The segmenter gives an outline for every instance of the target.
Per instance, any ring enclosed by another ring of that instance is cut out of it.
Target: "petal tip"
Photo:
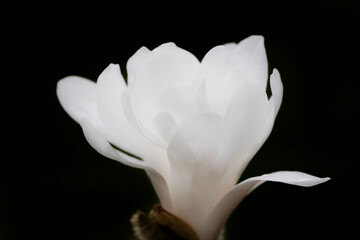
[[[328,177],[324,177],[326,178],[319,178],[312,180],[308,180],[310,181],[305,180],[303,184],[299,186],[307,187],[310,187],[318,185],[326,182],[332,179]]]
[[[253,39],[258,41],[262,43],[264,43],[265,39],[263,35],[252,35],[247,38],[248,39]]]
[[[177,48],[177,45],[173,42],[166,42],[168,43],[164,43],[160,45],[154,49],[153,50],[153,51],[157,52],[155,51],[160,51],[165,50],[171,48]]]
[[[280,73],[277,68],[274,68],[272,73],[271,76],[273,76],[280,77]]]

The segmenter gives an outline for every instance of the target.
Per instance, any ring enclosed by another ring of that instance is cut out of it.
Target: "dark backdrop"
[[[237,42],[253,34],[264,35],[270,68],[279,68],[284,86],[284,99],[272,134],[246,170],[243,178],[280,170],[297,170],[323,177],[328,176],[332,178],[330,182],[311,188],[303,188],[281,184],[266,183],[245,199],[232,215],[227,225],[228,239],[353,239],[358,235],[359,207],[357,168],[359,157],[355,154],[358,143],[355,127],[358,123],[357,86],[359,75],[354,73],[359,69],[359,5],[350,1],[321,1],[307,5],[298,3],[287,4],[271,3],[237,4],[223,1],[200,5],[178,2],[117,3],[106,1],[58,1],[45,3],[35,2],[23,4],[17,1],[4,5],[2,38],[5,55],[5,75],[1,78],[3,103],[2,120],[3,138],[0,174],[0,240],[38,240],[42,239],[67,240],[90,239],[95,240],[132,239],[132,231],[128,219],[136,209],[147,211],[158,201],[150,183],[143,171],[124,166],[101,156],[90,147],[83,136],[81,129],[61,108],[55,94],[56,82],[67,75],[78,75],[95,80],[109,63],[119,63],[124,72],[127,59],[142,45],[151,49],[165,42],[171,41],[195,54],[200,60],[212,46],[229,42]]]

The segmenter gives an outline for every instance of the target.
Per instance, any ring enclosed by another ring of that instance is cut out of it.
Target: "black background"
[[[313,188],[302,188],[283,184],[267,183],[248,196],[233,213],[227,225],[227,239],[354,239],[358,234],[359,217],[358,154],[358,138],[356,132],[359,113],[357,90],[359,78],[359,5],[351,1],[321,1],[311,4],[295,3],[237,4],[223,1],[199,5],[180,2],[150,2],[72,1],[63,1],[22,3],[18,2],[6,3],[3,11],[4,27],[2,31],[3,47],[5,54],[5,75],[1,76],[3,101],[2,150],[0,173],[0,240],[81,239],[132,239],[132,231],[128,218],[138,209],[147,211],[158,201],[144,171],[127,167],[99,155],[87,143],[80,128],[61,108],[55,94],[56,82],[64,76],[77,75],[95,80],[109,63],[119,63],[124,73],[127,59],[142,45],[151,49],[165,42],[172,41],[201,59],[209,49],[219,44],[239,41],[253,34],[264,35],[270,69],[276,67],[280,71],[284,87],[284,99],[272,134],[245,171],[241,179],[280,170],[299,170],[322,177],[329,176],[331,181]]]

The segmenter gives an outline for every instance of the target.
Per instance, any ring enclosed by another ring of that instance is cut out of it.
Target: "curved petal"
[[[223,44],[223,46],[224,46],[226,51],[230,54],[236,46],[237,44],[235,42],[231,42],[229,43]]]
[[[90,145],[99,153],[104,156],[113,160],[117,160],[125,165],[136,168],[144,168],[147,166],[145,162],[134,158],[129,156],[114,149],[106,139],[104,135],[102,130],[98,129],[102,126],[99,124],[98,126],[89,120],[85,118],[81,120],[80,124],[83,130],[85,137]]]
[[[130,125],[140,133],[150,142],[154,145],[161,148],[165,150],[166,148],[166,143],[164,139],[162,137],[160,133],[154,124],[154,121],[155,115],[153,116],[151,115],[155,114],[155,111],[148,117],[152,119],[152,122],[150,122],[150,119],[147,119],[147,124],[149,125],[144,124],[139,118],[139,114],[142,114],[135,111],[134,112],[134,108],[128,92],[123,92],[122,97],[122,103],[124,111],[124,113]]]
[[[150,179],[156,193],[160,201],[162,207],[169,212],[171,212],[174,210],[173,205],[172,199],[170,194],[167,181],[165,176],[163,176],[156,171],[150,170],[146,170],[146,172]]]
[[[280,171],[272,173],[268,174],[265,174],[261,176],[250,178],[236,185],[229,193],[224,196],[214,209],[208,219],[207,228],[203,233],[201,239],[213,239],[218,234],[225,223],[227,219],[231,213],[240,202],[251,192],[257,187],[261,184],[267,181],[277,182],[289,184],[299,186],[305,187],[309,187],[326,182],[331,178],[319,178],[305,173],[294,171]]]
[[[180,66],[185,74],[185,79],[192,80],[196,77],[195,76],[198,72],[200,65],[200,63],[198,59],[191,53],[181,48],[180,48],[175,44],[171,42],[167,43],[165,43],[154,49],[153,52],[155,52],[167,55],[172,57]]]
[[[250,83],[252,82],[251,78],[252,77],[247,74],[238,70],[237,68],[232,68],[224,78],[222,88],[218,90],[221,94],[221,101],[218,101],[218,104],[222,104],[218,108],[221,114],[221,115],[225,115],[226,112],[229,105],[235,94],[239,94],[239,92],[236,92],[241,84],[242,84],[247,81]],[[262,91],[259,87],[260,92]]]
[[[98,99],[97,104],[99,115],[105,128],[107,138],[110,142],[135,155],[141,157],[142,153],[140,145],[145,140],[135,129],[131,127],[125,116],[122,104],[122,93],[127,91],[127,87],[121,74],[119,65],[110,64],[100,75],[97,81],[97,93]]]
[[[206,76],[209,82],[214,83],[221,80],[235,65],[233,64],[232,60],[229,55],[230,49],[232,49],[231,45],[221,45],[215,47],[208,51],[204,57],[201,62],[200,73],[199,71],[200,76]]]
[[[198,109],[200,113],[211,112],[211,108],[209,102],[208,96],[206,88],[206,81],[204,80],[202,81],[201,81],[195,96],[196,98]]]
[[[150,56],[151,52],[148,48],[144,47],[141,47],[140,49],[136,51],[136,53],[129,58],[126,66],[128,78],[128,84],[130,87],[133,83],[134,78],[135,80],[135,73],[141,69],[145,64]]]
[[[168,156],[170,163],[170,171],[171,181],[169,186],[171,195],[174,201],[174,214],[178,216],[190,224],[195,231],[199,232],[203,227],[204,222],[213,206],[221,196],[217,195],[220,189],[219,183],[223,177],[233,153],[233,139],[229,128],[222,117],[213,113],[207,113],[195,116],[182,124],[178,128],[168,147]]]
[[[254,35],[247,38],[241,41],[237,46],[232,49],[231,56],[234,62],[240,71],[245,72],[253,77],[253,78],[258,84],[262,86],[264,90],[266,89],[268,76],[268,64],[264,44],[264,40],[263,36]]]
[[[95,82],[89,80],[81,77],[75,76],[68,76],[58,81],[56,90],[57,96],[61,105],[64,109],[76,122],[80,123],[80,119],[85,118],[92,118],[97,115],[97,109],[96,105],[97,99],[96,86]]]
[[[170,88],[194,81],[197,72],[199,67],[199,62],[192,54],[178,47],[172,43],[161,44],[151,52],[145,48],[141,48],[128,62],[127,66],[130,73],[129,78],[129,96],[131,105],[137,124],[143,133],[155,144],[162,147],[166,144],[153,125],[153,120],[158,113],[162,111],[168,111],[177,122],[179,116],[181,121],[189,115],[183,116],[181,110],[193,109],[182,105],[186,102],[182,101],[181,107],[176,108],[164,108],[164,104],[174,103],[174,98],[164,99],[164,93]]]
[[[147,162],[161,173],[165,178],[165,179],[169,179],[169,163],[167,159],[166,152],[165,147],[166,149],[166,144],[164,139],[162,139],[165,144],[163,145],[158,145],[153,137],[154,136],[149,135],[147,131],[142,131],[134,115],[128,94],[125,90],[122,95],[122,104],[124,111],[124,113],[128,121],[132,128],[136,129],[136,131],[140,133],[143,138],[146,139],[145,144],[140,144],[143,142],[141,141],[138,143],[139,147],[144,153],[142,157],[145,162]],[[154,124],[154,128],[158,131],[158,135],[161,136],[161,134]],[[172,126],[168,126],[170,130]],[[172,124],[169,121],[168,124]]]
[[[167,112],[160,112],[154,119],[154,125],[166,143],[169,143],[171,139],[175,133],[177,128],[177,125],[175,121],[171,115]]]
[[[281,80],[280,74],[278,70],[274,68],[273,72],[270,77],[270,84],[272,95],[269,101],[275,106],[275,116],[276,116],[278,112],[281,105],[283,94],[283,86]]]
[[[151,141],[160,146],[164,145],[163,140],[157,132],[153,125],[153,120],[156,115],[163,110],[161,106],[164,102],[159,99],[163,91],[168,88],[174,86],[183,82],[183,77],[184,75],[180,67],[175,60],[169,56],[157,54],[143,67],[141,71],[137,71],[131,85],[129,85],[129,94],[131,106],[136,120],[140,129],[144,132],[147,137],[151,136]]]
[[[170,113],[174,120],[179,124],[183,123],[182,122],[190,117],[199,113],[199,110],[197,102],[197,92],[200,85],[196,84],[183,84],[178,86],[170,87],[163,90],[159,96],[159,108]]]
[[[222,104],[221,106],[223,96],[221,90],[223,86],[223,82],[226,76],[235,66],[230,57],[228,52],[230,47],[220,46],[216,46],[209,51],[204,57],[202,61],[199,73],[199,77],[205,79],[206,83],[206,88],[208,96],[209,103],[214,112],[222,113]]]
[[[153,57],[161,55],[169,57],[178,63],[181,69],[184,74],[184,79],[190,80],[194,78],[198,71],[200,64],[197,58],[191,53],[183,49],[178,47],[173,43],[165,43],[159,46],[151,51],[145,47],[140,48],[132,57],[128,60],[127,65],[128,78],[129,86],[132,85],[134,78],[135,73],[141,70],[149,61],[153,60]]]
[[[99,77],[97,85],[98,91],[98,106],[99,112],[104,128],[103,132],[106,136],[106,139],[118,147],[141,158],[151,166],[157,169],[162,174],[168,174],[168,164],[165,159],[166,155],[162,157],[165,153],[165,151],[160,149],[146,138],[142,133],[137,125],[131,110],[126,102],[128,94],[125,83],[121,76],[119,66],[111,64]]]
[[[146,170],[150,178],[156,192],[160,200],[163,207],[170,211],[173,210],[172,201],[169,192],[168,186],[166,180],[167,176],[163,176],[154,166],[148,164],[147,162],[136,159],[117,150],[112,147],[105,138],[101,130],[97,129],[99,128],[87,119],[82,119],[80,123],[83,129],[84,134],[86,138],[89,143],[97,152],[106,157],[114,160],[118,161],[123,164],[131,167],[138,168]]]
[[[229,103],[225,114],[225,118],[229,123],[232,129],[235,140],[238,144],[238,147],[242,149],[249,145],[259,141],[263,134],[263,126],[267,118],[269,110],[269,104],[266,93],[260,86],[250,81],[243,81],[234,93],[232,98]]]
[[[274,121],[274,106],[270,104],[264,89],[256,83],[251,81],[243,81],[234,93],[232,98],[229,102],[225,117],[231,127],[234,137],[237,151],[231,164],[233,168],[229,168],[224,179],[224,183],[225,189],[234,185],[238,180],[248,163],[260,148],[270,134]]]

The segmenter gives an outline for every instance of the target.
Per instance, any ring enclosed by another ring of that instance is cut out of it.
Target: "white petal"
[[[135,129],[139,132],[141,132],[141,130],[136,119],[133,111],[129,95],[130,94],[126,91],[122,93],[121,99],[122,105],[124,112],[124,114],[131,127]]]
[[[162,207],[169,212],[172,212],[174,208],[173,207],[173,203],[170,195],[167,181],[165,175],[164,177],[156,171],[148,170],[146,171],[149,177],[157,195],[160,201]]]
[[[75,76],[68,76],[58,81],[56,90],[57,96],[61,105],[64,109],[76,122],[80,123],[80,119],[85,118],[94,118],[94,116],[97,116],[97,109],[96,104],[97,100],[96,93],[96,86],[95,82],[89,80],[81,77]]]
[[[100,127],[91,122],[87,119],[82,119],[80,123],[83,129],[84,134],[87,140],[92,147],[98,152],[102,155],[106,157],[111,159],[116,160],[126,165],[137,168],[143,168],[147,166],[144,161],[138,160],[118,151],[111,146],[104,136],[103,131],[99,129]]]
[[[229,55],[226,47],[222,46],[218,46],[213,48],[206,54],[201,63],[199,75],[200,77],[205,79],[207,92],[209,103],[213,111],[220,113],[223,110],[221,105],[223,97],[221,90],[223,86],[223,82],[226,76],[235,66],[231,59]]]
[[[167,176],[160,173],[159,169],[157,169],[155,165],[150,165],[149,162],[142,161],[129,156],[115,149],[109,144],[101,130],[88,120],[86,119],[81,119],[81,124],[85,136],[90,145],[98,152],[102,155],[106,157],[120,162],[125,165],[132,167],[139,168],[146,170],[151,180],[157,194],[160,200],[162,205],[169,211],[173,210],[171,197],[170,196],[168,186],[166,180]]]
[[[150,142],[154,145],[163,149],[166,149],[166,144],[165,140],[161,136],[158,130],[154,124],[153,120],[155,117],[154,115],[156,111],[151,112],[147,112],[149,119],[145,118],[147,122],[141,121],[142,116],[144,119],[144,113],[137,111],[135,111],[132,103],[137,101],[130,99],[129,92],[123,92],[122,97],[122,103],[124,111],[125,116],[132,128],[138,132]],[[153,121],[151,123],[150,120],[151,118]]]
[[[268,76],[268,64],[264,44],[264,40],[263,36],[251,36],[239,42],[239,43],[232,51],[231,55],[234,62],[240,71],[245,72],[253,76],[255,81],[266,89]]]
[[[178,124],[182,123],[185,120],[199,112],[196,95],[199,87],[199,85],[193,84],[183,84],[165,89],[159,96],[159,109],[169,112],[174,119]]]
[[[152,136],[151,141],[160,146],[165,145],[162,139],[158,134],[153,125],[153,119],[158,113],[165,110],[161,108],[162,101],[160,99],[162,92],[166,89],[181,83],[184,81],[182,70],[175,60],[168,56],[158,54],[151,59],[141,71],[136,72],[135,78],[129,86],[129,94],[132,110],[140,128],[147,136]]]
[[[152,94],[159,92],[168,87],[175,86],[175,85],[184,83],[188,80],[185,77],[186,73],[174,58],[168,55],[157,53],[151,53],[151,56],[147,62],[140,69],[135,72],[135,80],[138,88],[143,85],[146,85],[141,88],[135,90],[146,92],[147,89]],[[133,85],[129,85],[130,90]]]
[[[165,112],[160,112],[154,119],[154,125],[160,134],[163,138],[166,143],[169,143],[171,139],[175,133],[177,128],[177,125],[175,121],[171,115],[169,113]]]
[[[141,47],[134,55],[130,57],[128,61],[126,66],[128,77],[128,84],[129,86],[132,84],[135,77],[135,73],[140,70],[145,65],[149,58],[151,53],[151,51],[145,47]]]
[[[235,137],[235,141],[238,143],[240,148],[243,148],[249,144],[252,144],[261,140],[260,138],[263,134],[263,127],[268,115],[269,109],[269,103],[265,91],[258,85],[250,81],[243,81],[234,93],[232,99],[231,99],[226,112],[225,117],[229,123],[232,128]]]
[[[234,66],[234,65],[228,53],[229,53],[229,47],[231,50],[231,45],[227,46],[223,46],[221,45],[215,47],[210,50],[206,54],[201,62],[201,66],[200,73],[201,77],[203,75],[209,77],[207,78],[211,78],[210,82],[221,80]]]
[[[275,116],[276,116],[278,112],[281,105],[283,94],[283,86],[281,80],[280,74],[277,69],[274,69],[273,72],[270,77],[270,83],[272,95],[270,99],[270,101],[275,107]]]
[[[210,210],[218,199],[219,186],[219,183],[223,177],[233,153],[233,141],[230,130],[223,118],[216,114],[209,113],[195,116],[179,126],[175,135],[172,139],[168,147],[168,156],[170,163],[170,171],[171,181],[169,186],[171,195],[174,201],[174,213],[192,226],[194,230],[199,232],[201,230]]]
[[[210,112],[211,110],[210,104],[208,98],[207,92],[206,81],[204,80],[202,81],[201,81],[196,94],[196,97],[198,109],[201,113]]]
[[[161,45],[153,50],[155,52],[170,56],[179,64],[182,70],[185,74],[184,78],[189,80],[194,79],[195,76],[198,72],[200,65],[199,60],[191,53],[181,48],[177,47],[174,43],[170,42],[171,43],[166,43]]]
[[[228,107],[235,94],[239,94],[239,92],[236,92],[241,84],[242,84],[247,81],[251,82],[251,76],[245,73],[240,71],[236,68],[234,68],[224,77],[223,81],[222,88],[218,90],[221,94],[221,101],[218,101],[218,104],[222,104],[218,108],[222,116],[223,115],[224,115],[227,110]]]
[[[110,64],[100,75],[97,81],[98,110],[99,115],[106,130],[107,139],[113,144],[127,151],[139,156],[141,153],[138,148],[139,141],[143,141],[141,136],[129,124],[125,116],[122,104],[122,93],[128,90],[120,71],[119,65]]]
[[[194,112],[190,110],[197,107],[190,108],[195,105],[184,106],[185,102],[182,101],[181,107],[167,108],[163,105],[173,103],[174,98],[168,99],[163,99],[163,92],[180,84],[190,83],[194,80],[199,67],[199,62],[192,54],[178,47],[172,43],[167,43],[161,45],[150,52],[145,48],[140,49],[128,62],[128,72],[131,72],[129,76],[129,94],[131,105],[137,124],[143,133],[155,144],[162,147],[166,144],[153,125],[153,119],[160,111],[167,111],[178,121],[178,117],[182,118],[180,122],[190,114],[182,114],[182,110],[191,111],[190,116]]]
[[[122,97],[122,102],[125,115],[131,127],[137,131],[147,141],[139,141],[137,144],[139,148],[143,153],[141,157],[146,162],[147,162],[156,169],[163,175],[165,179],[169,179],[169,163],[167,159],[165,148],[166,148],[166,144],[164,139],[161,140],[164,142],[164,146],[160,145],[157,145],[156,140],[146,131],[142,131],[134,115],[128,94],[128,92],[123,92]],[[154,129],[158,130],[154,125]],[[158,131],[158,135],[161,136],[161,135]],[[168,128],[172,128],[169,125]]]
[[[98,92],[98,107],[100,116],[104,125],[104,134],[106,135],[106,139],[118,147],[141,158],[151,164],[158,167],[156,168],[163,173],[166,167],[162,168],[160,159],[152,159],[154,152],[158,152],[157,146],[155,146],[140,132],[128,102],[126,85],[120,73],[119,66],[111,64],[99,77],[97,84]]]
[[[233,42],[231,42],[229,43],[223,44],[223,47],[224,45],[226,51],[230,54],[235,48],[237,44]]]
[[[183,49],[178,47],[173,43],[165,43],[151,51],[144,47],[140,48],[128,61],[127,66],[129,86],[131,85],[134,79],[135,72],[141,71],[149,62],[149,61],[153,61],[153,58],[160,55],[169,57],[175,61],[179,64],[180,68],[184,75],[184,79],[191,80],[197,74],[198,70],[200,64],[198,60],[194,55],[187,51]]]
[[[232,186],[237,182],[243,171],[249,162],[262,145],[271,131],[274,118],[272,107],[269,103],[264,89],[256,83],[249,81],[243,81],[234,93],[226,112],[225,117],[231,127],[235,142],[236,156],[230,164],[232,167],[228,169],[223,181],[224,189],[227,189]]]
[[[265,174],[261,176],[250,178],[242,182],[237,185],[226,195],[221,200],[217,205],[211,214],[211,215],[207,224],[208,227],[206,231],[203,232],[202,239],[213,239],[219,232],[225,223],[227,219],[231,213],[240,202],[252,191],[258,186],[266,181],[279,182],[304,187],[308,187],[323,183],[331,179],[329,178],[319,178],[305,173],[293,171],[281,171],[272,173],[268,174]]]

